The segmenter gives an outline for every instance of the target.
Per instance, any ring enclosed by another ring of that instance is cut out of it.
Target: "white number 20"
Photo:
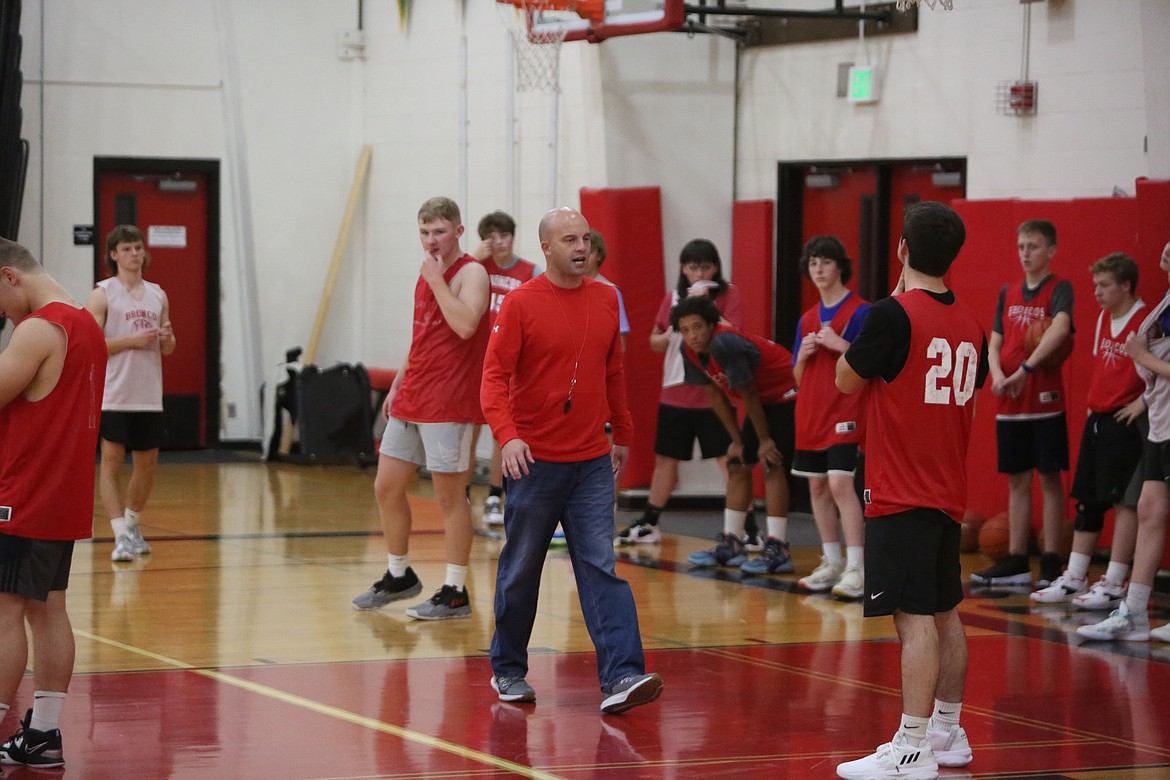
[[[953,387],[955,405],[964,406],[974,393],[976,376],[978,365],[978,353],[973,344],[966,341],[960,343],[953,356],[950,344],[942,337],[935,337],[930,342],[927,352],[928,359],[938,359],[938,363],[932,366],[927,373],[925,386],[924,401],[929,404],[950,404]]]

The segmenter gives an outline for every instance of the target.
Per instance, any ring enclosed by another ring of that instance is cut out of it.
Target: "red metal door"
[[[175,352],[163,360],[164,411],[167,416],[169,449],[198,449],[208,445],[208,238],[208,178],[204,173],[174,174],[143,174],[100,171],[96,174],[97,213],[95,219],[98,262],[95,268],[95,281],[111,275],[105,260],[105,237],[116,224],[134,224],[145,234],[150,263],[144,274],[145,278],[162,286],[168,297],[177,346]]]

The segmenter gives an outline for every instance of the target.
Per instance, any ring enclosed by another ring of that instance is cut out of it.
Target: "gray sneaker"
[[[439,620],[470,617],[472,613],[468,593],[465,587],[458,590],[452,586],[444,584],[429,600],[407,609],[405,614],[412,618],[424,620]]]
[[[376,582],[365,592],[356,597],[351,601],[355,609],[366,610],[378,609],[391,602],[415,596],[421,593],[422,585],[412,568],[408,567],[405,573],[400,577],[394,577],[387,571],[380,580]]]
[[[534,703],[536,699],[536,691],[521,677],[504,677],[492,676],[491,685],[498,694],[500,701],[511,702]]]
[[[115,562],[131,562],[137,557],[135,552],[133,539],[127,534],[117,534],[115,540],[115,546],[110,559]]]
[[[634,707],[653,702],[661,695],[664,685],[661,677],[655,673],[625,677],[602,691],[605,696],[601,705],[601,710],[607,714],[618,714],[626,711]]]
[[[151,553],[151,547],[143,537],[139,525],[127,526],[126,534],[129,538],[133,548],[133,552],[137,555],[146,555]]]

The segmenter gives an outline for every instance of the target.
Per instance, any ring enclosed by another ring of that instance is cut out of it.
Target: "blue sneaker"
[[[769,536],[759,557],[745,561],[740,567],[742,572],[749,574],[766,574],[789,573],[793,572],[794,568],[788,544],[774,537]]]
[[[551,539],[550,546],[554,546],[558,547],[567,545],[567,541],[565,536],[565,532],[560,524],[558,524]]]
[[[722,532],[716,536],[717,545],[710,550],[693,553],[688,556],[688,562],[692,565],[700,567],[711,567],[720,566],[739,567],[747,560],[743,541],[731,534]]]

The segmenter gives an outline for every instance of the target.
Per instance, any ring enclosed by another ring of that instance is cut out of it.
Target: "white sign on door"
[[[147,244],[151,247],[187,248],[187,226],[149,225],[148,229]]]

